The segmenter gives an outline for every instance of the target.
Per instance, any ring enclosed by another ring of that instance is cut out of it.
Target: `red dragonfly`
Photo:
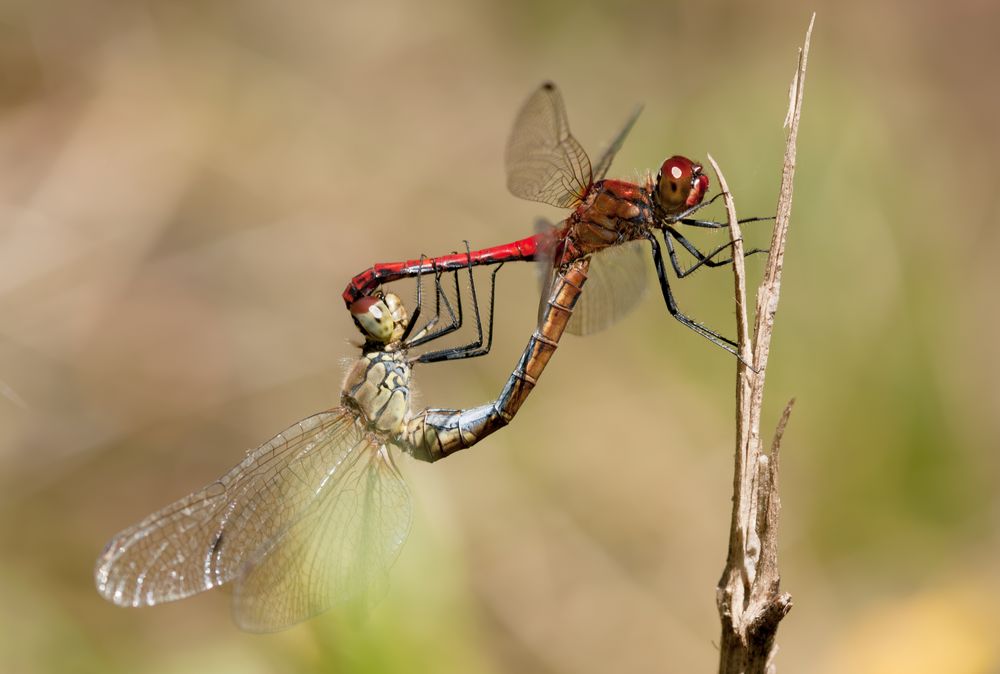
[[[374,291],[379,285],[420,274],[475,265],[527,260],[552,261],[547,270],[548,288],[557,269],[586,256],[593,255],[589,273],[591,290],[582,295],[567,329],[576,334],[593,333],[614,323],[638,303],[646,284],[640,242],[649,241],[660,286],[668,310],[678,321],[734,354],[735,343],[680,312],[670,287],[660,244],[654,234],[658,229],[663,234],[673,269],[680,279],[702,266],[716,267],[731,263],[731,258],[715,259],[730,243],[704,254],[676,229],[677,224],[719,229],[726,224],[690,217],[701,207],[710,183],[700,164],[680,155],[666,159],[654,179],[650,175],[641,183],[603,179],[642,108],[637,108],[595,165],[570,131],[562,98],[554,83],[546,82],[526,101],[516,120],[506,148],[507,186],[515,196],[573,210],[559,227],[544,226],[540,232],[521,240],[472,252],[376,265],[354,277],[342,296],[348,305]],[[673,240],[697,259],[694,265],[684,270],[678,260]],[[753,248],[747,255],[765,251]]]

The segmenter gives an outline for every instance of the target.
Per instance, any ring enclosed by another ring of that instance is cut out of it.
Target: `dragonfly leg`
[[[712,204],[726,193],[720,192],[707,201],[702,202],[690,207],[684,211],[674,215],[661,217],[662,224],[673,224],[680,223],[689,226],[714,229],[727,227],[728,223],[710,220],[705,220],[688,217],[696,212]],[[738,224],[743,224],[774,219],[773,215],[765,217],[750,217],[738,220]]]
[[[422,305],[422,273],[418,273],[417,278],[416,303],[415,309],[411,315],[399,341],[405,342],[413,330],[420,316]],[[420,265],[422,270],[425,255],[421,254],[420,261]]]
[[[466,345],[423,354],[417,358],[417,362],[426,363],[477,357],[488,354],[492,346],[493,336],[496,276],[504,263],[499,263],[492,271],[491,276],[489,313],[487,321],[487,338],[484,346],[477,298],[475,292],[475,285],[472,286],[472,294],[477,323],[478,339]]]
[[[664,226],[664,238],[667,245],[671,263],[678,278],[684,278],[703,266],[714,267],[726,266],[734,261],[732,257],[715,260],[715,256],[734,245],[732,241],[719,246],[707,254],[703,253],[674,228],[669,226]],[[671,240],[672,238],[677,240],[697,261],[694,265],[685,270],[681,267]],[[756,248],[745,252],[744,257],[760,253],[767,253],[767,249]]]
[[[572,262],[555,278],[548,300],[547,306],[518,363],[497,399],[490,403],[468,410],[427,409],[411,418],[399,439],[400,443],[415,459],[432,462],[471,446],[509,423],[530,394],[557,347],[587,277],[589,257]]]
[[[679,218],[675,222],[689,226],[705,228],[724,228],[728,226],[728,223],[709,220],[704,220],[688,218]],[[744,224],[762,221],[774,220],[774,216],[757,216],[753,217],[743,218],[737,220],[738,224]]]
[[[670,288],[662,253],[659,243],[651,234],[648,238],[651,243],[653,250],[654,263],[663,296],[669,312],[675,319],[718,346],[735,355],[739,356],[736,350],[737,344],[733,341],[727,338],[681,313]]]
[[[477,336],[476,340],[466,345],[425,353],[416,358],[417,362],[427,363],[476,357],[488,354],[492,346],[496,275],[502,266],[503,262],[496,265],[491,275],[490,298],[490,308],[488,320],[488,335],[486,345],[483,344],[483,329],[476,285],[472,269],[471,253],[468,253],[468,242],[466,242],[468,258],[468,268],[470,292],[476,324]]]
[[[435,316],[416,334],[405,344],[408,349],[435,340],[460,328],[463,323],[463,312],[460,289],[456,271],[454,275],[456,306],[453,306],[441,284],[441,277],[445,272],[435,269]],[[450,317],[450,322],[436,331],[432,331],[441,318],[441,305],[442,301]]]
[[[439,271],[436,276],[437,298],[444,301],[452,319],[448,325],[436,331],[422,336],[418,339],[412,340],[407,344],[407,348],[412,348],[429,342],[444,336],[461,328],[464,322],[461,289],[459,283],[458,276],[460,269],[452,269],[454,281],[454,290],[456,301],[457,312],[452,310],[451,304],[446,294],[441,287],[440,280],[441,275],[446,272]],[[476,317],[477,327],[480,325],[474,285],[472,285],[472,295]],[[468,240],[466,243],[466,256],[470,257]],[[468,265],[471,280],[472,275],[471,268],[472,264],[470,259]]]
[[[662,215],[661,220],[666,223],[671,224],[690,219],[689,216],[698,211],[710,205],[723,196],[724,193],[720,192],[707,201],[703,201],[696,204],[679,213],[672,215]],[[716,223],[721,227],[727,226],[723,223]],[[716,227],[713,223],[712,227]]]

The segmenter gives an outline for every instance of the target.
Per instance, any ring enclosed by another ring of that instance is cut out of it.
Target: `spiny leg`
[[[422,272],[417,274],[416,306],[410,317],[406,327],[400,339],[401,342],[405,342],[413,330],[420,316],[422,304]],[[422,270],[425,255],[421,253],[420,260],[420,266]]]
[[[466,345],[423,354],[417,358],[417,362],[426,363],[471,358],[485,355],[489,353],[492,347],[494,322],[495,292],[496,275],[505,263],[499,263],[491,273],[490,296],[490,304],[487,322],[487,337],[485,345],[483,343],[481,326],[479,322],[479,316],[478,303],[473,286],[473,299],[479,330],[478,339]]]
[[[484,355],[489,352],[492,344],[493,312],[495,301],[495,276],[504,263],[497,265],[491,276],[490,316],[489,331],[489,344],[483,349],[483,332],[476,285],[472,269],[471,255],[470,254],[468,268],[470,293],[472,300],[477,332],[477,339],[470,343],[462,346],[422,354],[415,360],[425,363],[468,358]],[[468,252],[468,242],[466,244]]]
[[[720,253],[734,245],[731,241],[719,246],[709,253],[703,253],[674,228],[668,225],[664,228],[664,239],[667,245],[669,256],[673,267],[678,278],[684,278],[698,269],[702,266],[715,267],[725,266],[732,262],[732,257],[717,260],[713,258]],[[671,240],[672,238],[676,239],[689,253],[697,259],[696,263],[686,270],[681,267]],[[759,253],[766,253],[768,249],[760,249],[756,248],[745,252],[744,257]]]
[[[726,193],[720,192],[707,201],[696,204],[678,214],[661,218],[662,223],[666,225],[679,223],[689,226],[714,229],[727,227],[728,223],[716,221],[691,218],[689,216],[702,209],[712,204]],[[773,215],[764,217],[750,217],[737,220],[738,224],[743,224],[774,219]]]
[[[664,216],[661,218],[664,223],[668,224],[672,224],[689,218],[690,215],[712,204],[724,194],[720,192],[707,201],[700,202],[677,214],[668,216]],[[720,227],[725,225],[720,223]]]
[[[408,349],[432,341],[459,329],[463,323],[463,310],[460,289],[457,276],[458,270],[454,271],[456,305],[454,308],[441,284],[441,277],[446,273],[435,269],[435,285],[436,291],[435,300],[436,314],[424,327],[419,333],[406,343]],[[451,320],[448,324],[436,331],[430,332],[438,322],[441,316],[440,307],[442,300]]]
[[[688,218],[680,218],[675,222],[689,226],[705,228],[724,228],[728,226],[728,223],[709,220],[704,220]],[[739,219],[737,220],[738,224],[745,224],[754,222],[774,220],[774,216],[756,216]]]
[[[733,341],[688,317],[680,311],[671,291],[661,250],[659,243],[651,233],[648,238],[652,246],[654,263],[663,296],[669,312],[675,319],[718,346],[742,359],[736,350],[737,344]]]

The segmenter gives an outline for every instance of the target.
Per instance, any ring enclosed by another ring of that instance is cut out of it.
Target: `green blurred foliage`
[[[231,625],[222,592],[137,612],[107,606],[93,589],[92,563],[112,533],[208,481],[287,423],[335,403],[354,331],[338,296],[349,277],[374,262],[498,243],[526,235],[535,216],[559,213],[509,196],[504,189],[502,150],[517,106],[541,79],[560,83],[576,136],[591,150],[601,147],[637,100],[647,107],[611,171],[631,179],[673,153],[718,159],[743,215],[771,213],[779,178],[787,88],[810,11],[818,11],[800,138],[793,221],[768,381],[766,429],[790,396],[799,399],[783,449],[782,580],[797,604],[780,631],[779,671],[826,672],[995,672],[1000,539],[999,456],[998,247],[998,8],[990,3],[612,3],[529,2],[323,3],[8,0],[0,5],[0,600],[0,670],[7,672],[502,672],[706,671],[716,666],[714,588],[724,561],[731,479],[733,362],[669,318],[656,291],[620,326],[586,339],[568,338],[516,423],[474,450],[430,467],[404,461],[418,513],[385,602],[364,622],[334,613],[271,637],[241,634]],[[519,354],[533,322],[534,269],[509,267],[499,277],[497,343],[489,359],[419,368],[420,405],[464,406],[494,397]],[[683,308],[730,333],[732,282],[725,272],[705,272],[677,285]],[[746,234],[756,246],[768,241],[765,225]],[[697,241],[717,245],[723,235],[705,231]]]

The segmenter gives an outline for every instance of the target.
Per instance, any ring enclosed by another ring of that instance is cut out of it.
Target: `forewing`
[[[355,418],[346,409],[339,408],[304,419],[249,453],[240,464],[210,485],[166,507],[113,537],[98,560],[95,574],[98,589],[105,598],[121,606],[143,606],[179,599],[233,580],[265,542],[280,534],[312,500],[331,466],[336,466],[364,437]]]
[[[279,630],[340,604],[350,603],[366,609],[382,596],[388,571],[396,558],[410,528],[411,506],[407,488],[392,460],[388,448],[375,437],[366,437],[345,452],[338,452],[338,465],[330,465],[311,502],[298,517],[260,548],[236,581],[233,602],[234,619],[241,628],[258,632]]]
[[[588,156],[570,131],[561,95],[553,83],[547,81],[525,103],[517,117],[507,145],[505,158],[508,188],[515,196],[564,208],[568,208],[583,199],[592,182],[592,171]]]
[[[593,178],[595,182],[603,179],[607,173],[615,156],[620,149],[642,111],[643,105],[638,105],[627,120],[625,124],[604,152],[594,167]]]
[[[607,328],[621,319],[636,307],[644,295],[647,286],[646,277],[647,262],[643,249],[644,241],[633,241],[604,249],[592,255],[587,282],[580,295],[566,328],[567,332],[578,335],[592,334]]]

